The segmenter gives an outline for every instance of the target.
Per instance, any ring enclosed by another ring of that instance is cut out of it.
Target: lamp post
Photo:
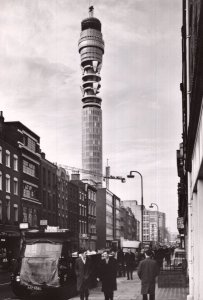
[[[157,209],[157,234],[158,244],[159,242],[159,209],[157,204],[155,203],[151,203],[149,207],[149,208],[153,208],[155,205]]]
[[[139,174],[139,175],[141,179],[141,242],[143,245],[143,177],[141,173],[137,171],[130,171],[130,174],[126,176],[128,177],[126,178],[132,178],[136,177],[132,174],[135,173]]]

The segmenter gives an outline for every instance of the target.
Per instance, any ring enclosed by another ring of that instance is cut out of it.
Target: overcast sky
[[[177,188],[176,150],[181,142],[181,94],[179,88],[181,80],[181,0],[92,0],[95,15],[102,23],[102,32],[105,43],[100,94],[102,98],[103,122],[103,157],[104,173],[107,158],[111,167],[111,175],[126,177],[130,170],[137,170],[143,175],[144,187],[144,203],[147,209],[151,202],[157,203],[160,211],[165,212],[167,225],[171,230],[175,231],[178,205]],[[81,139],[82,135],[81,122],[81,114],[82,110],[80,85],[81,81],[80,57],[78,51],[78,43],[81,27],[81,20],[88,17],[89,0],[0,0],[0,89],[1,109],[4,113],[5,121],[20,121],[41,137],[41,148],[46,154],[47,160],[70,166],[81,168]],[[123,200],[137,200],[140,204],[140,179],[138,175],[133,179],[128,179],[126,183],[114,180],[110,180],[110,190]]]

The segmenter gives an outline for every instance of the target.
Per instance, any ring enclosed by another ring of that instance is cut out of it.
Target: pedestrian
[[[150,296],[149,300],[155,300],[155,279],[156,277],[159,273],[159,267],[157,263],[154,259],[151,258],[152,253],[151,250],[147,250],[145,253],[146,258],[140,262],[137,273],[141,281],[141,293],[143,296],[143,300],[147,300],[147,294],[151,295]]]
[[[160,247],[156,250],[155,255],[155,259],[158,264],[160,271],[163,267],[164,252],[164,251],[163,247]]]
[[[125,254],[124,259],[125,257],[125,262],[127,274],[127,280],[133,279],[133,272],[135,264],[135,254],[132,252],[131,251],[129,248]]]
[[[118,277],[123,276],[125,276],[124,263],[124,253],[122,249],[120,247],[117,252],[117,260],[118,270],[117,275]]]
[[[110,258],[109,253],[107,250],[105,250],[102,255],[102,259],[99,268],[98,277],[99,277],[102,283],[102,290],[104,294],[105,298],[105,300],[113,300],[114,295],[114,291],[117,290],[117,283],[116,279],[117,275],[117,263],[116,259],[112,256]]]
[[[75,262],[75,272],[77,280],[77,291],[79,292],[80,298],[82,300],[88,300],[89,294],[89,289],[92,270],[91,259],[88,257],[85,249],[80,249],[78,253],[79,255]]]

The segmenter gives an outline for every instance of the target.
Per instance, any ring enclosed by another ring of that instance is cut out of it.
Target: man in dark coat
[[[101,280],[102,284],[102,291],[104,292],[105,300],[113,300],[114,292],[117,288],[116,276],[117,274],[117,263],[115,258],[109,256],[109,252],[108,251],[104,251],[102,255],[102,260],[99,269],[99,273],[98,275]]]
[[[81,249],[79,252],[79,258],[76,259],[75,264],[75,272],[77,280],[77,291],[79,292],[81,300],[88,300],[89,293],[89,289],[90,281],[92,270],[91,262],[89,257],[87,257],[85,249]]]
[[[131,251],[129,248],[125,254],[124,259],[125,257],[125,262],[127,274],[127,280],[133,279],[133,272],[135,264],[135,254],[132,252]]]
[[[159,267],[156,261],[151,258],[152,253],[151,250],[147,250],[145,253],[146,258],[140,262],[137,273],[139,277],[141,280],[141,293],[143,296],[143,300],[147,300],[147,294],[150,294],[150,300],[155,300],[155,279],[156,277],[159,273]]]
[[[117,275],[120,276],[125,276],[124,261],[124,253],[120,247],[117,252],[117,264],[118,270]]]

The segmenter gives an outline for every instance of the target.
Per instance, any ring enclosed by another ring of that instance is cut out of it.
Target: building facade
[[[73,251],[77,251],[79,248],[79,221],[78,223],[79,217],[79,191],[78,186],[74,184],[69,181],[68,184],[68,228],[71,232],[72,236],[71,241],[72,239],[72,249]]]
[[[152,242],[152,244],[156,245],[160,244],[165,243],[166,233],[166,218],[165,213],[157,211],[149,210],[144,209],[143,222],[143,242],[149,243]]]
[[[127,208],[122,205],[122,201],[121,203],[120,216],[120,233],[121,239],[129,240],[134,241],[139,241],[139,222],[135,217],[131,209],[132,208]]]
[[[96,250],[97,235],[96,228],[96,205],[97,193],[97,189],[94,187],[88,184],[87,187],[87,192],[88,218],[88,237],[89,241],[88,248],[91,250]]]
[[[56,226],[59,224],[57,219],[58,215],[57,198],[57,180],[56,182],[57,174],[57,166],[52,163],[45,158],[45,154],[41,152],[40,177],[41,186],[40,184],[40,190],[42,205],[41,215],[40,219],[43,220],[47,220],[47,225],[52,226]]]
[[[40,138],[28,128],[20,122],[4,122],[3,111],[0,114],[0,198],[0,224],[1,234],[5,235],[1,239],[1,243],[6,242],[6,248],[9,249],[11,256],[16,256],[20,236],[19,224],[23,222],[28,224],[31,229],[38,228],[42,205],[40,199],[40,156]]]
[[[12,254],[15,258],[18,254],[19,232],[19,227],[21,207],[20,182],[21,178],[19,170],[19,160],[20,154],[19,150],[9,144],[5,140],[6,138],[4,134],[6,132],[3,130],[4,122],[3,114],[1,111],[0,120],[0,184],[0,253],[2,256],[4,252],[6,254],[10,251],[12,251]],[[0,265],[2,262],[0,260]]]
[[[83,105],[82,112],[82,168],[91,172],[86,175],[85,179],[96,182],[98,186],[102,187],[102,114],[101,105],[102,99],[98,95],[100,88],[100,83],[101,79],[100,72],[102,65],[102,58],[104,51],[104,43],[101,30],[101,22],[93,16],[93,8],[92,5],[89,9],[89,18],[84,19],[81,24],[81,30],[80,39],[78,45],[81,59],[82,79],[82,84],[81,88],[83,97],[82,100]]]
[[[123,202],[122,200],[122,205],[127,208],[130,208],[131,209],[133,214],[134,214],[135,218],[139,223],[139,233],[138,240],[141,240],[142,232],[142,216],[141,218],[142,214],[141,205],[138,205],[138,201],[136,200],[124,200]],[[143,220],[144,218],[144,208],[143,210]]]
[[[88,184],[87,183],[83,183],[80,179],[80,175],[78,174],[72,174],[71,179],[71,183],[76,186],[77,186],[78,190],[78,230],[79,248],[83,248],[88,249],[89,245],[88,226],[88,203],[87,188]]]
[[[7,143],[11,145],[19,151],[19,171],[21,175],[20,186],[21,203],[20,216],[20,222],[28,223],[30,228],[35,228],[39,225],[40,213],[42,208],[42,204],[40,200],[40,160],[41,156],[40,151],[40,139],[38,135],[33,132],[28,128],[20,122],[4,122],[3,131],[4,129],[5,136]]]
[[[96,220],[97,242],[97,249],[105,248],[118,247],[120,243],[120,236],[121,238],[120,231],[120,198],[119,198],[106,188],[97,189],[96,216],[97,214]]]
[[[182,0],[183,5],[182,46],[182,81],[181,85],[182,99],[182,120],[183,128],[181,146],[177,152],[178,174],[180,178],[179,191],[179,216],[182,220],[182,225],[179,231],[184,236],[185,246],[188,256],[189,291],[188,300],[199,300],[203,299],[203,287],[200,280],[203,276],[203,260],[202,256],[203,236],[203,220],[202,216],[203,212],[203,156],[203,112],[203,45],[202,41],[203,31],[203,4],[201,0]]]
[[[68,198],[69,194],[68,190],[69,176],[66,171],[66,170],[60,167],[58,168],[57,169],[57,200],[58,220],[58,226],[61,228],[69,228],[68,219],[69,219],[68,216],[69,211],[68,208]]]

